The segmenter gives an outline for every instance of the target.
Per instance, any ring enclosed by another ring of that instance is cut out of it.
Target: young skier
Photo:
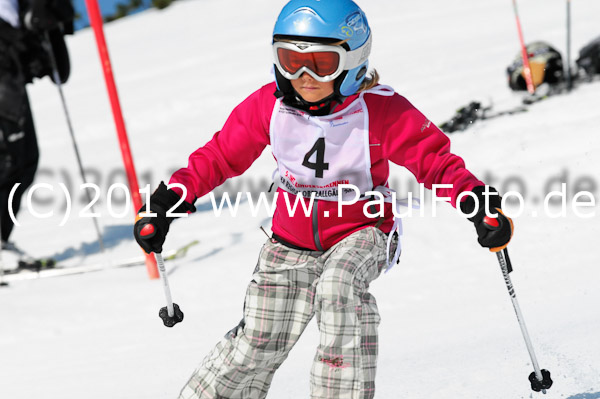
[[[366,73],[372,41],[371,31],[363,11],[351,0],[291,0],[283,9],[276,22],[273,35],[276,80],[253,93],[233,111],[223,127],[205,146],[191,154],[188,167],[174,173],[169,182],[182,184],[186,189],[185,201],[175,207],[184,193],[179,189],[169,190],[163,182],[150,198],[149,208],[157,217],[140,216],[134,228],[135,238],[146,252],[160,252],[172,219],[165,214],[175,206],[174,212],[194,212],[194,200],[208,193],[228,178],[242,174],[269,144],[277,161],[279,176],[272,237],[264,244],[246,294],[243,320],[222,339],[194,372],[180,394],[179,399],[206,398],[265,398],[274,374],[315,314],[320,332],[320,341],[311,371],[311,398],[373,398],[378,345],[377,328],[380,320],[375,299],[369,292],[369,285],[394,258],[396,238],[392,204],[386,200],[383,216],[372,218],[364,207],[375,191],[386,197],[390,161],[407,168],[429,189],[434,184],[449,184],[453,187],[438,190],[438,195],[450,197],[452,206],[459,206],[475,225],[480,245],[491,248],[505,247],[512,235],[512,222],[500,212],[500,196],[486,194],[483,183],[469,172],[461,158],[451,153],[448,138],[404,98],[388,87],[379,85],[377,72]],[[304,203],[310,204],[310,195],[315,196],[309,216],[302,211],[290,212],[285,203],[293,204],[302,193]],[[355,196],[354,190],[338,192],[337,187],[343,184],[353,185],[360,193],[360,200],[337,211],[339,201],[350,202]],[[145,235],[143,229],[149,223],[156,227],[153,234]],[[458,194],[469,191],[464,201],[457,203]],[[486,211],[497,216],[486,220]]]

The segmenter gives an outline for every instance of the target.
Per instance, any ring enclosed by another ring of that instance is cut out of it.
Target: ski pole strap
[[[502,250],[505,259],[507,271],[509,273],[511,273],[513,270],[512,264],[509,257],[507,248],[504,248],[503,251]]]
[[[502,270],[506,272],[506,275],[510,274],[513,270],[511,262],[509,257],[507,248],[504,248],[503,250],[496,252],[497,257]]]

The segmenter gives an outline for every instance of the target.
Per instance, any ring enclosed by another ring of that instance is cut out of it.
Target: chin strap
[[[310,102],[306,101],[294,91],[290,93],[285,93],[278,89],[274,94],[278,98],[282,98],[283,103],[285,104],[304,111],[314,116],[324,116],[330,114],[337,105],[343,103],[346,97],[341,97],[335,94],[335,93],[317,102]]]

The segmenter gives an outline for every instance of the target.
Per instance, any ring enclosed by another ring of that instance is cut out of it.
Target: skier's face
[[[325,83],[319,82],[307,73],[304,73],[297,79],[290,80],[294,89],[305,101],[313,103],[313,102],[317,102],[333,94],[334,90],[334,81],[326,82]]]

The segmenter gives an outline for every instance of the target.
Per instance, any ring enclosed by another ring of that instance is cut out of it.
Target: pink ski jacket
[[[370,172],[373,187],[387,186],[390,161],[407,168],[428,189],[434,184],[451,184],[452,188],[437,190],[437,196],[451,197],[451,205],[456,206],[457,195],[483,184],[466,169],[463,159],[450,152],[450,142],[446,135],[442,132],[402,96],[391,92],[385,96],[367,93],[362,95],[367,108]],[[213,190],[227,179],[242,174],[260,155],[266,146],[271,144],[271,123],[277,103],[275,83],[270,83],[257,90],[233,110],[221,131],[217,132],[208,143],[191,154],[188,166],[177,171],[171,176],[170,183],[182,183],[187,189],[186,201],[191,203]],[[279,238],[298,247],[315,250],[326,250],[348,235],[367,226],[376,226],[388,234],[393,224],[393,216],[390,203],[385,203],[385,217],[381,220],[366,216],[362,207],[368,199],[344,207],[342,216],[338,216],[338,205],[337,201],[315,200],[311,212],[308,216],[301,210],[291,214],[286,207],[283,188],[279,187],[272,229]],[[355,102],[360,95],[352,95],[334,110],[336,114]],[[296,196],[287,192],[289,202],[293,204]],[[303,199],[308,205],[308,199]]]

